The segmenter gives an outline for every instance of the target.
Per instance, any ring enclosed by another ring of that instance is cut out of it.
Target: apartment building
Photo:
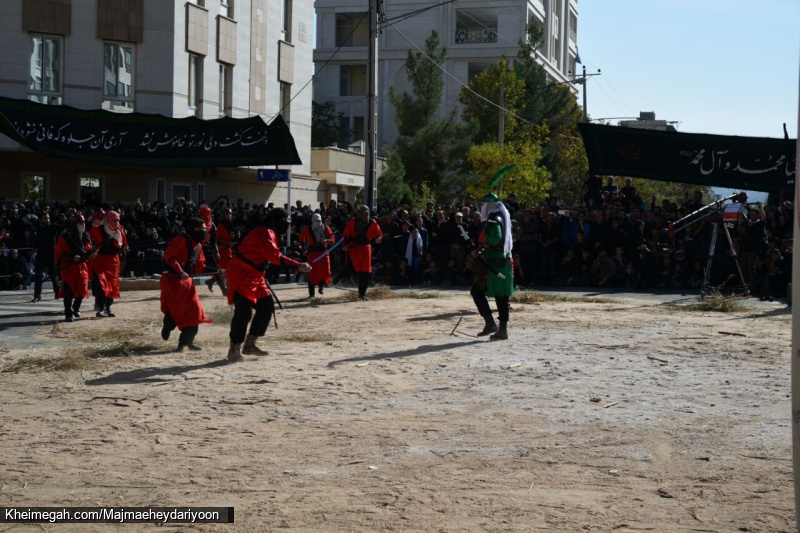
[[[412,12],[430,7],[431,3],[418,0],[400,0],[385,4],[385,18],[395,26],[383,25],[379,35],[379,92],[378,147],[394,144],[397,137],[393,107],[389,100],[389,86],[400,92],[412,90],[404,68],[408,50],[413,48],[412,42],[421,49],[433,29],[438,32],[441,45],[447,49],[447,57],[442,67],[450,74],[444,76],[444,91],[439,113],[443,116],[456,106],[461,86],[504,56],[508,58],[516,58],[519,40],[524,39],[527,25],[531,23],[538,25],[544,35],[544,43],[535,54],[553,82],[564,82],[573,78],[576,73],[578,0],[464,0],[441,4],[404,20],[399,18]],[[318,102],[333,101],[338,111],[343,112],[348,127],[355,132],[353,140],[365,139],[368,45],[367,0],[316,0],[317,26],[317,40],[314,56],[317,75],[314,81],[314,99]]]
[[[302,164],[285,167],[292,170],[292,199],[309,203],[327,200],[327,183],[310,175],[311,87],[301,90],[312,76],[313,5],[308,0],[6,0],[0,5],[0,96],[54,105],[66,105],[85,110],[105,110],[115,113],[154,113],[173,118],[197,117],[201,119],[261,117],[268,123],[281,112],[291,132]],[[24,201],[27,189],[42,191],[44,201],[84,199],[91,196],[106,202],[132,202],[138,198],[171,202],[178,197],[209,202],[223,195],[248,201],[272,201],[280,205],[286,201],[286,184],[257,182],[255,167],[217,167],[169,168],[88,162],[41,155],[0,134],[0,196]]]

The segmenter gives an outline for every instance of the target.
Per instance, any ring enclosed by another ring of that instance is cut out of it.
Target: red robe
[[[342,234],[345,239],[345,243],[348,247],[349,258],[356,272],[361,272],[372,273],[372,251],[370,243],[383,236],[382,232],[378,224],[375,220],[371,220],[366,231],[366,243],[357,242],[358,238],[356,230],[357,218],[353,218],[348,221]]]
[[[106,297],[114,299],[120,298],[119,286],[120,264],[120,257],[119,253],[123,247],[127,247],[128,243],[125,230],[121,228],[122,246],[114,239],[105,234],[105,224],[96,227],[92,227],[89,231],[89,235],[92,241],[96,245],[104,245],[104,236],[108,239],[105,247],[101,248],[100,252],[89,264],[90,270],[97,278],[100,284],[100,288]],[[104,253],[106,248],[112,249],[115,253]]]
[[[219,269],[226,270],[232,256],[232,250],[231,235],[224,223],[217,225],[217,244],[219,252]]]
[[[325,257],[316,262],[313,261],[327,252],[328,244],[322,243],[318,243],[311,228],[307,226],[301,232],[299,239],[300,243],[305,244],[308,248],[307,261],[314,264],[312,270],[307,274],[309,283],[316,286],[322,283],[329,284],[332,282],[331,277],[331,268],[329,255],[325,255]],[[324,239],[333,242],[334,236],[333,232],[328,226],[324,226]]]
[[[271,293],[267,287],[265,279],[266,263],[296,267],[301,264],[294,260],[281,254],[274,231],[264,226],[258,226],[250,231],[237,246],[237,251],[233,256],[228,266],[226,273],[228,288],[227,298],[230,305],[234,304],[234,296],[237,292],[242,296],[255,304],[260,299],[264,297],[270,297]],[[256,268],[239,257],[243,256],[250,262],[257,266]]]
[[[192,243],[192,249],[188,249],[186,237],[182,234],[171,240],[164,253],[163,260],[174,272],[165,270],[160,280],[161,296],[160,300],[162,313],[169,313],[179,329],[196,326],[202,323],[211,323],[212,319],[208,318],[205,314],[196,289],[193,278],[181,279],[179,274],[183,271],[194,252],[195,243],[189,238]],[[186,272],[190,274],[197,274],[202,273],[205,267],[205,259],[201,246],[193,272]]]
[[[59,271],[62,282],[62,286],[58,294],[58,298],[64,298],[64,287],[68,285],[70,287],[75,298],[85,298],[89,296],[88,284],[89,280],[89,267],[86,261],[77,263],[73,260],[75,255],[81,255],[76,251],[80,250],[89,251],[92,247],[92,243],[87,234],[85,241],[84,239],[82,243],[77,242],[75,233],[69,232],[61,235],[58,239],[54,254],[55,259],[59,264]]]

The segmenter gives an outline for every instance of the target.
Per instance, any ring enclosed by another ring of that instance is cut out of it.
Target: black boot
[[[308,286],[309,299],[310,298],[314,298],[315,296],[315,286],[309,283]]]
[[[478,337],[480,337],[488,335],[498,331],[498,327],[496,322],[491,314],[484,316],[485,325],[482,331],[477,334]]]
[[[222,294],[226,297],[228,292],[227,287],[226,279],[222,276],[218,276],[217,280],[219,284]]]
[[[81,315],[80,309],[81,301],[77,299],[73,301],[72,308],[72,312],[73,316],[79,318]]]
[[[116,315],[112,312],[110,308],[113,303],[114,299],[112,298],[106,298],[106,308],[105,306],[106,313],[108,317],[115,317]]]
[[[213,292],[214,279],[212,277],[207,280],[206,281],[205,283],[208,287],[210,292]]]
[[[325,287],[324,283],[320,283],[318,286],[318,290],[320,295],[324,294],[323,293],[324,285]]]
[[[508,340],[507,327],[507,321],[501,321],[498,330],[492,336],[491,334],[490,340]]]
[[[64,297],[64,304],[65,322],[73,322],[72,300]]]

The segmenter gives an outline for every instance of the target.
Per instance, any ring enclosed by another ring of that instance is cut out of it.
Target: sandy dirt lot
[[[790,313],[781,303],[736,313],[678,311],[656,300],[556,301],[513,305],[508,342],[491,342],[471,336],[482,326],[467,292],[443,291],[434,298],[341,302],[346,292],[328,289],[324,303],[308,303],[301,288],[278,291],[285,307],[261,344],[271,355],[231,365],[224,363],[230,312],[219,293],[202,289],[203,302],[217,323],[199,328],[202,352],[170,353],[177,341],[161,341],[157,291],[126,293],[115,309],[119,317],[42,325],[40,337],[52,341],[34,354],[18,349],[1,355],[0,444],[2,451],[0,506],[235,506],[235,525],[162,526],[157,531],[590,531],[654,531],[759,532],[794,531],[789,384]],[[155,530],[155,526],[96,525],[16,526],[13,531],[62,531]]]

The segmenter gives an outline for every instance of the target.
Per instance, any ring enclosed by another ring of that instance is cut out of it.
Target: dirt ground
[[[157,291],[127,292],[115,307],[119,317],[43,325],[40,335],[52,340],[50,353],[15,351],[3,354],[0,392],[1,506],[235,506],[235,525],[162,526],[157,531],[478,531],[794,531],[790,412],[790,313],[784,305],[760,306],[736,314],[677,310],[656,300],[558,301],[513,305],[508,342],[491,342],[473,336],[482,326],[467,292],[443,291],[430,298],[340,302],[345,292],[327,289],[323,303],[309,303],[302,288],[279,290],[285,309],[260,343],[271,355],[231,365],[224,363],[230,312],[221,296],[201,288],[203,303],[217,323],[200,327],[201,352],[170,353],[177,341],[161,342]],[[13,531],[70,531],[149,530],[157,527],[96,525],[16,526]]]

